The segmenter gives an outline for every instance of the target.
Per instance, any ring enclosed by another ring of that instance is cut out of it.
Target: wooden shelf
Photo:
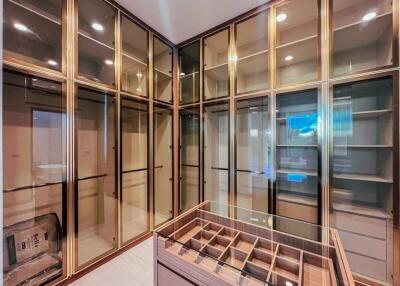
[[[248,59],[259,56],[265,54],[269,52],[268,48],[267,50],[260,51],[246,56],[240,57],[242,58],[237,59],[237,63],[238,62]]]
[[[316,148],[319,146],[317,145],[307,144],[303,145],[299,144],[299,145],[290,144],[284,145],[286,144],[278,144],[280,145],[276,145],[276,147],[281,148],[287,148],[285,147],[292,148]]]
[[[171,74],[161,70],[155,68],[154,70],[156,73],[168,78],[172,78],[172,75]]]
[[[195,74],[199,74],[199,71],[197,71],[195,72],[183,75],[179,75],[179,79],[183,79],[191,77],[197,75]]]
[[[277,46],[276,49],[280,49],[286,47],[288,47],[294,45],[311,40],[315,39],[319,36],[317,35],[313,35],[294,41],[283,44]]]
[[[226,63],[225,63],[209,68],[205,68],[204,71],[205,75],[207,75],[207,76],[217,80],[228,80],[229,78],[228,64]]]
[[[338,27],[333,29],[334,32],[347,29],[352,28],[359,25],[368,23],[368,24],[378,20],[382,18],[384,18],[390,16],[389,18],[391,18],[392,13],[391,12],[387,12],[376,16],[376,17],[372,19],[367,22],[362,20],[358,21],[345,25]]]
[[[384,177],[382,176],[371,175],[359,174],[335,174],[334,173],[333,178],[338,179],[350,180],[359,181],[373,182],[384,183],[393,183],[393,179]]]
[[[375,117],[384,116],[390,114],[392,111],[392,109],[384,109],[382,110],[377,110],[365,111],[353,112],[352,114],[354,119],[361,118],[371,118]]]
[[[85,33],[81,31],[79,31],[78,34],[79,35],[86,38],[87,39],[100,45],[109,49],[113,51],[115,51],[115,48],[103,43],[102,42],[91,37]],[[79,42],[79,39],[78,40]]]
[[[122,53],[123,58],[124,56],[144,66],[147,66],[147,63],[145,63],[138,59],[130,55],[123,52]]]
[[[290,194],[284,193],[280,193],[278,194],[277,195],[277,199],[278,201],[282,201],[299,204],[315,207],[319,206],[317,200],[318,199],[305,196]]]
[[[28,7],[21,4],[13,0],[5,0],[7,1],[10,3],[11,3],[36,15],[42,18],[50,21],[61,26],[62,24],[62,23],[61,19],[58,18],[51,14],[46,12],[47,11],[39,11],[38,12],[37,7]]]
[[[334,145],[334,148],[354,148],[354,149],[358,148],[360,149],[365,148],[365,149],[369,148],[373,149],[374,148],[380,148],[385,149],[383,148],[387,148],[389,149],[394,147],[391,145]]]
[[[318,176],[317,172],[316,171],[312,171],[299,169],[288,169],[280,168],[282,169],[277,169],[277,171],[275,171],[279,174],[297,174],[309,176]]]
[[[342,203],[334,203],[333,206],[333,210],[336,211],[341,212],[345,212],[357,215],[366,216],[383,219],[390,219],[391,215],[386,212],[382,209],[377,207],[350,204],[351,203],[340,202]],[[341,191],[341,189],[334,189],[333,192],[337,191]]]

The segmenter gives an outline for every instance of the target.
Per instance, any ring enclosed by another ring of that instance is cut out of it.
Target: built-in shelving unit
[[[277,214],[314,223],[318,223],[318,214],[317,203],[319,194],[318,185],[318,141],[317,137],[318,131],[318,91],[315,89],[283,94],[278,94],[276,100],[276,131],[277,135],[276,140],[276,185],[277,207]]]
[[[391,224],[393,205],[393,95],[392,77],[385,77],[365,81],[335,85],[333,89],[333,188],[332,193],[334,226],[338,228],[344,241],[344,247],[353,270],[359,276],[371,277],[380,281],[390,282],[392,278],[388,276],[392,263],[390,256],[392,252],[391,234]],[[360,222],[366,225],[366,229],[359,229]],[[349,221],[344,224],[343,219]],[[366,239],[365,235],[372,236]],[[375,248],[378,252],[370,250]]]
[[[172,48],[157,38],[155,37],[153,42],[154,46],[153,49],[154,59],[153,57],[154,71],[153,75],[154,77],[154,96],[157,100],[168,103],[172,103],[173,99],[172,88],[172,78],[173,58],[172,54],[173,54]]]
[[[222,97],[227,97],[229,94],[229,68],[228,61],[229,39],[229,29],[225,29],[204,39],[203,49],[203,87],[204,100]]]
[[[180,48],[178,52],[179,54],[179,100],[180,104],[184,104],[198,102],[200,99],[200,41],[196,41],[188,45]]]

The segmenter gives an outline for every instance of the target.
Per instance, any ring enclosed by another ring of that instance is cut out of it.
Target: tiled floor
[[[121,286],[153,286],[153,239],[152,237],[110,261],[84,276],[70,285],[75,286]]]

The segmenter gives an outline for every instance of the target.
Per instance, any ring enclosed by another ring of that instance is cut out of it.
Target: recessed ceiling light
[[[373,19],[377,16],[377,13],[375,12],[370,12],[366,14],[365,14],[362,19],[364,21],[369,21]]]
[[[52,60],[48,60],[47,63],[52,66],[57,66],[58,64],[56,61]]]
[[[92,28],[97,31],[103,31],[104,29],[103,25],[99,24],[101,23],[94,22],[93,24],[92,22]]]
[[[27,32],[29,30],[26,26],[22,24],[17,22],[18,23],[14,23],[14,28],[18,30],[23,32]]]
[[[287,15],[284,13],[280,13],[282,14],[277,15],[276,19],[278,22],[282,22],[286,20],[287,19]]]
[[[293,56],[291,55],[289,55],[285,57],[285,61],[289,61],[293,60]]]
[[[107,59],[103,62],[105,62],[105,64],[109,65],[113,65],[113,61],[109,59]]]

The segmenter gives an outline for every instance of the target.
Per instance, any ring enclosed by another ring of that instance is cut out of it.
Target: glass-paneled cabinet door
[[[183,47],[178,50],[179,60],[179,96],[180,104],[194,103],[199,101],[200,97],[200,41],[196,41]]]
[[[76,118],[76,156],[77,160],[75,190],[75,205],[76,227],[75,256],[77,270],[89,264],[115,249],[117,245],[117,201],[116,178],[116,105],[114,95],[87,89],[80,87],[77,89],[75,114]]]
[[[153,70],[154,82],[154,99],[168,103],[172,103],[173,99],[172,93],[173,83],[172,77],[173,55],[173,51],[171,47],[156,37],[154,37],[153,58],[153,62],[154,66]]]
[[[13,59],[59,71],[62,71],[62,26],[63,0],[36,1],[26,0],[4,0],[3,38],[4,50],[4,55],[6,59]]]
[[[276,211],[278,215],[305,221],[312,223],[318,223],[318,196],[319,192],[318,181],[318,89],[312,89],[292,93],[278,94],[276,100]]]
[[[123,91],[132,93],[141,96],[148,97],[148,42],[148,32],[137,24],[129,19],[127,16],[122,15],[121,20],[122,59],[121,60],[121,88]]]
[[[3,76],[3,166],[3,215],[3,285],[10,286],[34,283],[39,280],[46,283],[65,276],[67,263],[65,233],[67,220],[66,213],[66,124],[65,101],[62,91],[62,84],[35,77],[4,71]],[[34,233],[36,238],[35,245],[27,245]]]
[[[154,111],[154,224],[157,226],[173,217],[173,148],[173,113],[172,109],[155,106]]]
[[[394,187],[394,147],[394,142],[393,130],[399,126],[394,126],[396,113],[393,95],[393,77],[386,77],[363,81],[333,85],[333,161],[331,198],[333,203],[332,216],[333,226],[338,229],[352,270],[359,275],[375,280],[380,281],[382,285],[392,285],[393,262],[393,214],[398,202],[393,199],[397,196],[393,192],[399,192]]]
[[[238,101],[236,105],[236,119],[235,121],[236,129],[236,201],[238,207],[263,212],[268,212],[268,178],[270,173],[269,160],[269,154],[270,126],[269,121],[268,98],[264,97],[261,98],[248,99]]]
[[[203,94],[205,100],[214,98],[225,97],[229,95],[229,67],[228,62],[229,40],[229,29],[224,29],[224,30],[205,38],[203,44]]]
[[[315,81],[319,79],[319,8],[319,0],[293,0],[291,1],[286,1],[276,7],[276,40],[275,44],[276,58],[276,82],[277,86],[283,86]]]
[[[204,187],[204,199],[216,202],[224,209],[219,210],[223,213],[229,214],[228,206],[229,202],[229,106],[226,102],[222,104],[214,105],[209,105],[204,107],[204,131],[204,144],[203,148],[204,164],[204,179],[203,183]]]
[[[199,176],[200,164],[199,160],[200,152],[200,111],[198,107],[194,108],[183,109],[179,111],[180,117],[180,173],[180,212],[183,212],[193,207],[198,204],[200,200],[199,185]]]
[[[78,75],[86,79],[108,85],[115,85],[115,22],[117,10],[103,0],[77,0],[78,18]]]
[[[393,64],[393,0],[360,0],[354,1],[332,0],[333,13],[332,17],[333,41],[333,59],[332,76],[344,75],[391,65]]]
[[[148,104],[136,101],[127,97],[123,97],[121,101],[121,158],[122,162],[121,187],[121,217],[122,242],[125,243],[144,233],[149,231],[149,214],[148,169]]]
[[[236,94],[265,90],[269,89],[269,59],[268,20],[268,10],[236,24]]]

